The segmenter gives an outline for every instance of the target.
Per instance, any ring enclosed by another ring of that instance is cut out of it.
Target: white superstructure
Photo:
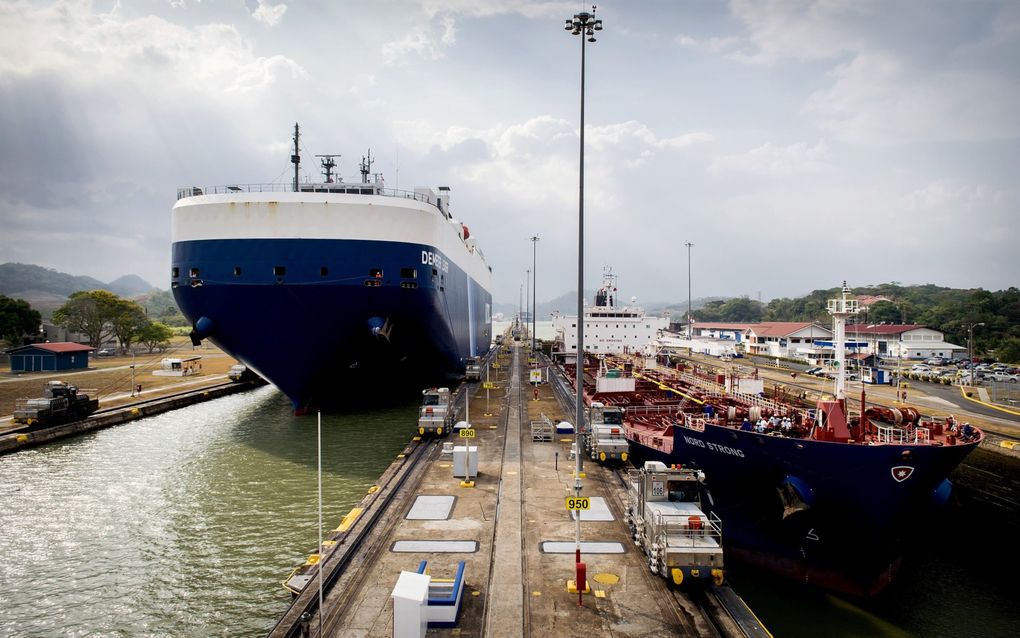
[[[604,273],[602,287],[597,291],[595,305],[584,307],[584,351],[594,354],[612,354],[641,352],[646,344],[655,340],[659,331],[668,328],[668,319],[646,315],[644,309],[634,306],[620,307],[616,305],[616,277],[608,268]],[[577,352],[577,316],[553,314],[553,322],[560,351],[567,353]]]

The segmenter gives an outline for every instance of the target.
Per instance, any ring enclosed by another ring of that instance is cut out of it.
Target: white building
[[[832,340],[832,330],[812,322],[762,322],[748,327],[744,334],[746,352],[750,354],[777,357],[804,357],[802,351],[814,348],[814,340]]]
[[[646,315],[643,309],[636,307],[620,307],[616,305],[616,277],[608,271],[603,275],[603,286],[597,291],[595,306],[584,306],[584,348],[587,353],[598,354],[641,353],[647,344],[655,340],[659,331],[667,327],[668,319]],[[577,353],[577,316],[563,315],[556,312],[552,318],[560,353]]]
[[[943,332],[922,325],[910,324],[851,324],[846,326],[847,340],[864,341],[868,343],[868,351],[883,358],[922,359],[937,357],[951,359],[965,353],[966,347],[945,342]]]

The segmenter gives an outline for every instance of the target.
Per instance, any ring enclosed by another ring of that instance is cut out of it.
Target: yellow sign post
[[[566,498],[566,509],[573,511],[590,510],[590,501],[589,497],[579,496],[571,496]]]
[[[475,429],[471,428],[464,428],[459,431],[459,438],[476,438],[476,434]]]

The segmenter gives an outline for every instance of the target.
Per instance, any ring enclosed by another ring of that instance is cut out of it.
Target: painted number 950
[[[571,511],[586,510],[590,510],[590,501],[589,497],[566,497],[566,509]]]

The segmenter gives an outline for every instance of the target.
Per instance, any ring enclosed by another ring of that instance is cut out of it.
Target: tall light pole
[[[694,244],[688,240],[684,245],[687,247],[688,255],[688,285],[689,290],[688,299],[689,303],[688,314],[687,336],[688,340],[692,340],[692,330],[691,326],[692,322],[691,279],[691,249]]]
[[[973,385],[973,345],[972,347],[973,339],[973,328],[977,326],[984,326],[985,322],[969,323],[968,326],[968,361],[969,369],[972,370],[971,377],[971,385]]]
[[[536,235],[529,239],[533,244],[533,258],[532,279],[533,279],[532,292],[532,351],[535,351],[536,339],[535,333],[537,328],[537,303],[536,299],[537,281],[537,265],[536,261],[537,251],[537,242],[540,238]]]
[[[521,324],[523,320],[523,284],[519,288],[519,299],[518,314],[517,323],[518,335],[520,330]]]
[[[584,422],[583,391],[583,361],[584,357],[583,342],[584,313],[583,308],[584,277],[583,273],[584,261],[584,144],[585,124],[584,120],[585,76],[585,54],[587,42],[595,43],[594,31],[602,31],[602,21],[594,18],[595,6],[590,13],[582,11],[566,21],[565,29],[573,35],[581,35],[581,59],[579,151],[579,199],[578,254],[577,319],[576,386],[575,444],[575,497],[581,497],[581,479],[583,471],[582,451],[582,430]],[[578,512],[575,523],[575,561],[580,564],[580,512]],[[579,592],[583,590],[584,583],[576,583]]]
[[[530,300],[531,272],[529,268],[526,272],[525,302],[525,309],[524,320],[526,325],[531,322],[528,322]]]

